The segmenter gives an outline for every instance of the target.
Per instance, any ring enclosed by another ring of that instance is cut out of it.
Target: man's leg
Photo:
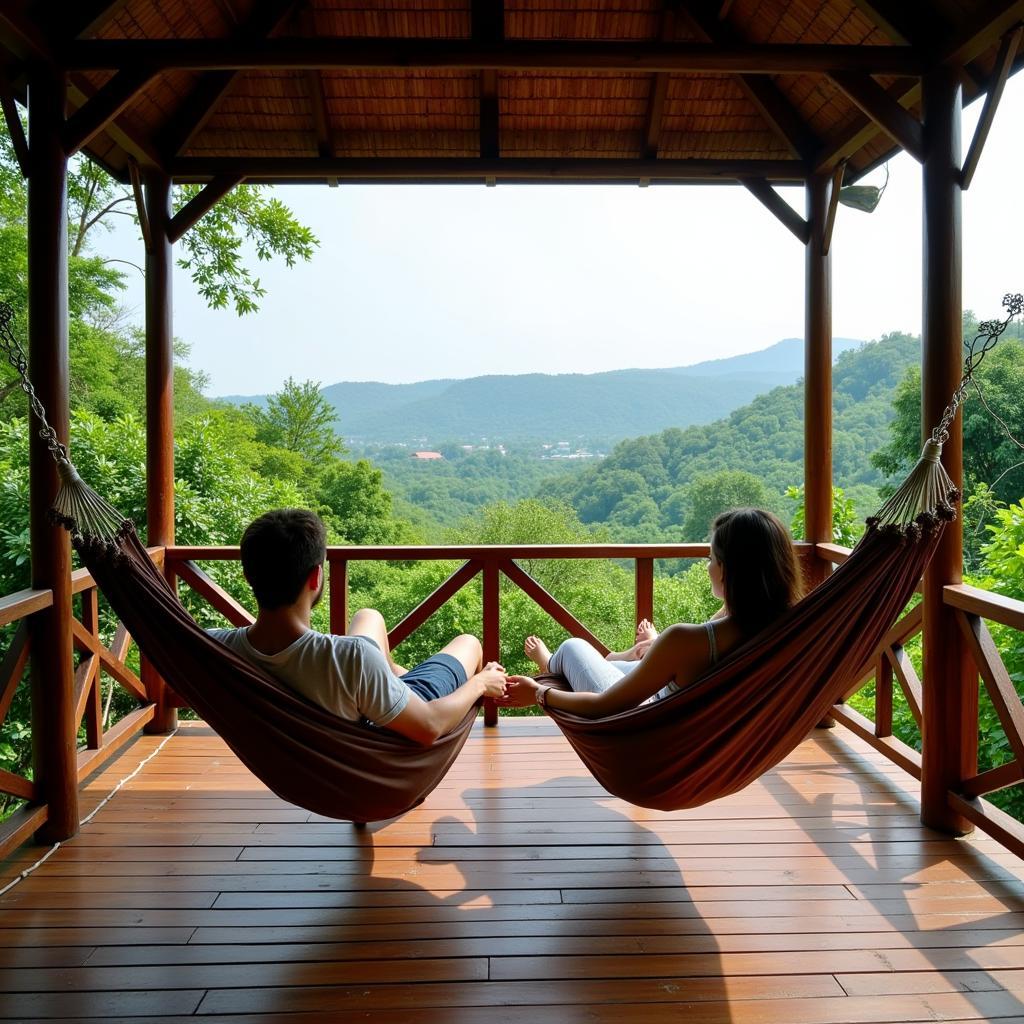
[[[387,659],[395,675],[403,676],[408,670],[395,663],[390,650],[385,620],[378,610],[370,608],[364,608],[356,612],[351,619],[347,635],[354,636],[362,636],[373,640]]]
[[[439,653],[450,655],[462,664],[468,677],[472,676],[481,670],[482,664],[482,645],[474,635],[464,634],[456,637],[444,647]]]
[[[472,635],[464,634],[454,639],[435,655],[408,670],[404,678],[407,685],[425,701],[435,700],[448,695],[465,683],[468,678],[481,670],[482,648],[479,640]]]

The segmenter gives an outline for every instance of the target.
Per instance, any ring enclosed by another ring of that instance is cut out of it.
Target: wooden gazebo
[[[6,0],[0,7],[0,88],[7,123],[29,185],[29,345],[33,383],[62,439],[68,431],[66,184],[68,157],[83,151],[136,190],[146,243],[148,539],[158,555],[213,593],[186,561],[200,553],[174,548],[171,283],[173,244],[239,182],[449,182],[494,186],[505,183],[742,184],[806,247],[806,528],[820,574],[844,556],[831,543],[831,238],[840,190],[902,148],[921,162],[923,177],[923,419],[934,422],[959,380],[961,364],[961,192],[969,186],[1007,76],[1018,67],[1024,0],[506,0],[354,0]],[[1024,834],[977,799],[981,793],[1022,780],[1024,711],[993,662],[978,615],[1024,627],[1022,608],[961,586],[960,531],[949,529],[923,583],[924,697],[900,648],[916,618],[878,655],[879,722],[866,724],[840,707],[835,714],[880,749],[890,751],[893,672],[921,713],[925,749],[918,762],[902,751],[895,760],[920,775],[922,819],[936,829],[962,834],[978,822],[1021,852]],[[71,598],[90,584],[72,573],[68,541],[45,517],[58,484],[49,452],[33,432],[31,455],[32,591],[0,600],[0,623],[28,622],[0,677],[0,698],[15,685],[31,652],[36,760],[34,780],[0,779],[32,803],[6,830],[3,852],[33,833],[55,841],[75,835],[79,822],[79,781],[138,728],[166,733],[176,717],[159,679],[147,670],[132,685],[149,703],[105,748],[93,722],[87,756],[76,750],[76,733],[99,668],[123,674],[123,650],[102,649],[93,625],[75,622]],[[990,779],[977,776],[977,656],[986,682],[1000,695],[1016,759]],[[984,112],[966,161],[960,160],[962,102],[985,94]],[[653,552],[637,549],[638,611],[646,614]],[[178,181],[205,185],[189,206],[172,214],[171,186]],[[962,477],[959,419],[943,455],[952,478]],[[800,217],[775,191],[777,185],[804,185],[807,213]],[[496,607],[498,562],[485,571],[485,600]],[[96,655],[92,676],[75,669],[75,647]],[[22,132],[16,102],[28,104],[29,139]],[[335,563],[364,554],[334,552]]]

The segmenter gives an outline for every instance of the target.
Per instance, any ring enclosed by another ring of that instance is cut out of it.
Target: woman
[[[510,677],[505,703],[524,707],[534,703],[596,719],[630,709],[652,698],[659,699],[701,677],[722,657],[770,624],[800,598],[802,588],[799,568],[790,536],[778,518],[765,510],[746,508],[729,511],[717,517],[713,523],[708,571],[714,595],[724,602],[718,613],[703,625],[674,624],[659,635],[646,620],[638,629],[637,642],[629,651],[603,657],[589,642],[576,638],[565,641],[552,655],[538,638],[530,636],[523,648],[541,672],[564,675],[572,691],[561,690],[525,677]]]

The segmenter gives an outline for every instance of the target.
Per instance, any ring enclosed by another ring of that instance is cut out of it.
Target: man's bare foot
[[[524,642],[524,652],[529,659],[537,666],[541,673],[548,673],[551,652],[544,642],[534,635],[529,635]]]
[[[638,624],[636,632],[636,642],[649,641],[654,640],[660,634],[651,621],[645,618]]]

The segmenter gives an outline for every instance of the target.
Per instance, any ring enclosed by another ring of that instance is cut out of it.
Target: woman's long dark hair
[[[740,508],[723,513],[715,519],[712,529],[711,550],[724,572],[725,603],[730,614],[745,635],[750,636],[762,630],[802,597],[802,579],[793,544],[787,529],[774,514],[755,508]]]

